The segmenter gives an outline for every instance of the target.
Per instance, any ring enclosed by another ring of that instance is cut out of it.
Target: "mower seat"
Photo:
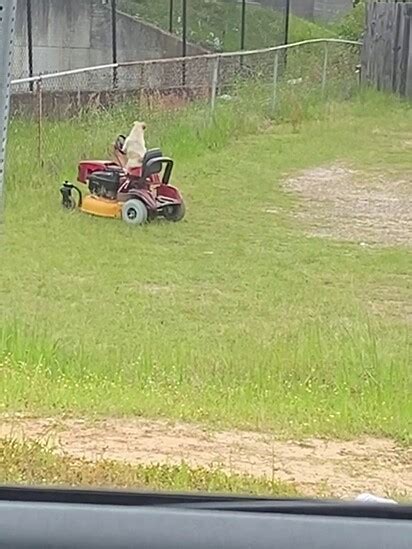
[[[151,181],[156,184],[163,184],[167,185],[169,182],[173,166],[173,161],[169,158],[163,156],[161,149],[151,149],[146,152],[144,156],[140,175],[133,175],[129,174],[129,180],[132,187],[143,188]],[[162,178],[159,178],[164,166],[165,168]]]
[[[146,152],[143,159],[142,172],[146,177],[150,177],[151,175],[160,173],[162,169],[162,161],[156,162],[151,162],[159,157],[159,160],[163,158],[162,151],[158,148],[154,148],[156,149],[151,149]]]

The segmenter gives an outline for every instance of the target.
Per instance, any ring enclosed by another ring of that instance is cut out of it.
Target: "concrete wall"
[[[291,0],[291,7],[292,13],[300,17],[311,20],[314,18],[314,8],[315,0]]]
[[[314,5],[314,19],[326,21],[331,21],[340,17],[341,17],[347,13],[352,9],[352,0],[315,0]]]
[[[314,0],[291,0],[291,9],[293,13],[300,16],[308,19],[312,19],[313,17]],[[261,5],[267,7],[277,10],[282,14],[286,14],[286,8],[287,0],[257,0]]]
[[[34,74],[66,70],[108,63],[112,61],[111,13],[107,4],[101,0],[32,0],[33,28]],[[149,24],[137,20],[127,15],[119,13],[117,21],[118,53],[118,61],[124,61],[179,56],[181,52],[181,43],[179,39]],[[18,0],[16,36],[13,69],[13,78],[27,76],[28,70],[26,0]],[[201,47],[189,45],[188,50],[189,55],[206,52]]]
[[[319,20],[330,21],[348,12],[352,7],[352,0],[291,0],[291,10],[297,16],[311,20]],[[286,6],[286,0],[260,0],[260,4],[285,12]]]

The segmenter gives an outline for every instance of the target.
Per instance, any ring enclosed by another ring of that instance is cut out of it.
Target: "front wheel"
[[[77,205],[75,199],[71,196],[67,197],[62,200],[62,205],[65,210],[67,210],[71,211],[75,210]]]
[[[122,218],[127,224],[134,225],[141,225],[147,222],[148,216],[148,212],[146,207],[143,202],[137,199],[129,199],[123,204],[122,209]]]
[[[167,206],[164,209],[163,214],[166,220],[174,222],[178,222],[182,220],[185,216],[186,210],[185,204],[186,203],[182,202],[180,204],[176,204]]]
[[[64,209],[69,210],[73,210],[77,208],[75,207],[80,207],[82,203],[82,196],[80,191],[76,186],[72,185],[67,182],[65,182],[61,188],[60,191],[62,198],[62,205]],[[78,201],[77,203],[72,193],[73,189],[78,195]]]

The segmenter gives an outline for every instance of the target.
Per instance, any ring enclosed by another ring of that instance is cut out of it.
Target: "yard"
[[[404,468],[410,459],[411,413],[411,244],[412,240],[411,193],[412,112],[410,105],[386,96],[365,92],[348,101],[333,102],[292,125],[286,119],[278,124],[253,112],[240,116],[236,105],[221,105],[221,115],[214,126],[201,125],[204,114],[195,109],[145,114],[149,146],[159,145],[176,160],[174,179],[185,195],[188,212],[186,220],[177,224],[157,223],[133,230],[120,222],[64,213],[59,206],[58,185],[65,177],[74,177],[79,157],[104,157],[112,137],[136,117],[126,109],[48,125],[46,168],[36,167],[35,125],[15,119],[11,126],[5,232],[2,247],[0,298],[0,352],[3,436],[15,433],[26,442],[61,432],[63,453],[73,459],[106,457],[115,463],[127,461],[128,441],[139,432],[134,448],[147,444],[152,429],[159,435],[153,460],[136,453],[131,461],[149,468],[153,461],[173,468],[170,479],[182,474],[179,463],[207,472],[208,458],[226,474],[249,475],[247,483],[232,489],[257,490],[262,477],[280,480],[285,483],[277,492],[343,493],[350,474],[334,485],[335,468],[319,470],[310,486],[284,465],[297,459],[272,444],[312,444],[313,452],[324,455],[326,442],[337,445],[335,455],[359,455],[359,445],[363,446],[366,463],[377,463],[381,473],[392,467],[391,475],[382,478],[381,490],[412,496],[412,477]],[[225,432],[228,453],[218,445],[202,460],[202,439]],[[272,441],[262,452],[263,469],[250,462],[259,432]],[[9,466],[0,478],[36,481],[37,475]],[[13,456],[45,450],[1,445],[10,465]],[[172,451],[165,441],[169,431],[190,439]],[[246,430],[252,438],[242,467],[236,444],[243,445]],[[66,466],[58,465],[57,480],[72,482]],[[84,481],[107,482],[108,477],[93,473]],[[206,487],[231,488],[226,480]],[[187,480],[187,488],[205,487]],[[116,451],[113,441],[127,441]],[[41,454],[49,464],[58,458]],[[146,477],[144,484],[162,486]],[[106,441],[90,446],[90,439]],[[275,453],[270,464],[270,446]]]

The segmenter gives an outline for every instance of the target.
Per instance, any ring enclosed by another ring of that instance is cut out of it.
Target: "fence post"
[[[273,85],[271,103],[270,114],[273,116],[275,112],[276,107],[277,91],[278,75],[279,57],[279,52],[277,51],[276,50],[275,54],[273,70]]]
[[[284,45],[288,45],[289,41],[290,24],[291,2],[290,0],[286,0],[285,13],[285,22],[284,41]],[[286,71],[287,67],[288,49],[286,48],[284,52],[284,71]]]
[[[40,167],[44,167],[43,148],[43,88],[41,76],[40,76],[37,82],[36,90],[38,97],[38,158]]]
[[[27,14],[27,33],[28,55],[28,64],[29,78],[33,77],[33,43],[32,20],[32,5],[31,0],[27,0],[26,6]],[[29,89],[32,93],[33,89],[33,84],[32,80],[29,84]]]
[[[322,100],[325,96],[327,80],[328,59],[328,42],[325,42],[324,47],[324,58],[322,76]]]
[[[145,72],[145,66],[143,62],[140,66],[139,83],[139,94],[138,101],[139,111],[141,111],[143,107],[144,96],[145,90],[144,84]]]
[[[10,106],[10,90],[11,72],[10,68],[12,60],[13,43],[15,28],[16,0],[6,0],[6,2],[0,1],[0,98],[0,220],[2,220],[3,208],[3,198],[4,170],[8,125]]]
[[[220,56],[216,56],[214,60],[212,78],[211,94],[210,103],[210,115],[211,119],[213,119],[215,108],[218,84],[219,74]]]
[[[187,0],[182,0],[182,59],[183,57],[182,66],[182,86],[185,87],[186,85],[186,63],[185,59],[187,55]]]
[[[116,0],[111,0],[111,14],[112,48],[112,63],[117,65],[117,4]],[[117,67],[113,67],[113,88],[115,89],[117,88],[118,80]]]
[[[242,0],[241,11],[241,23],[240,28],[241,26],[240,46],[240,50],[243,51],[245,50],[246,26],[246,0]],[[243,56],[241,56],[240,59],[240,64],[242,67],[243,63]]]
[[[169,33],[173,33],[173,25],[174,7],[174,2],[173,0],[169,0]]]

